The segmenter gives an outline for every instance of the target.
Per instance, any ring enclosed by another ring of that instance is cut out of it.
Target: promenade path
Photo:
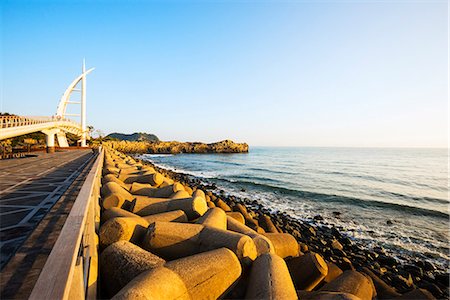
[[[0,160],[0,299],[27,299],[38,277],[66,219],[88,172],[93,162],[94,155],[91,150],[68,150],[51,154],[39,153],[37,157],[7,160]]]

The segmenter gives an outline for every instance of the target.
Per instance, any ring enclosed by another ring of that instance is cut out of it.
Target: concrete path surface
[[[35,157],[6,160],[0,160],[0,286],[0,299],[23,299],[27,298],[56,240],[88,171],[93,162],[93,155],[91,150],[70,150],[52,154],[40,153]]]

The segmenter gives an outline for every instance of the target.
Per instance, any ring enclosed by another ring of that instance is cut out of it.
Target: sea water
[[[258,201],[270,209],[287,213],[298,219],[309,220],[318,215],[322,216],[326,222],[340,227],[341,232],[369,247],[380,246],[399,258],[427,259],[433,261],[438,267],[448,269],[450,262],[449,232],[448,163],[448,149],[361,148],[309,148],[251,147],[248,154],[205,154],[147,155],[140,156],[161,167],[192,175],[210,183],[215,183],[217,187],[233,195]]]

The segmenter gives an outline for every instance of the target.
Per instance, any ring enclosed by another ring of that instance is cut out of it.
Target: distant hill
[[[104,138],[117,140],[132,141],[141,141],[158,142],[159,138],[155,135],[154,134],[140,133],[127,134],[119,133],[111,133]]]

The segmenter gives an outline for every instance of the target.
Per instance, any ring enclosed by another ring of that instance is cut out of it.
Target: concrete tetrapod
[[[109,174],[111,174],[115,176],[119,174],[120,171],[121,170],[115,167],[104,167],[102,171],[102,175],[105,176]]]
[[[203,215],[207,211],[208,207],[207,208],[206,200],[200,197],[179,199],[153,198],[142,196],[137,196],[133,204],[132,212],[141,216],[145,215],[149,215],[169,211],[178,210],[182,210],[185,212],[189,219],[193,219]]]
[[[174,180],[170,179],[171,178],[164,177],[163,183],[158,187],[160,188],[164,187],[174,184]]]
[[[199,189],[197,189],[193,192],[192,196],[195,197],[197,196],[202,197],[206,200],[206,196],[203,190]]]
[[[232,211],[230,207],[222,200],[220,199],[216,199],[218,200],[214,202],[216,206],[222,209],[226,212],[230,212]]]
[[[124,180],[131,176],[140,175],[144,174],[146,172],[137,169],[136,167],[128,167],[126,168],[120,168],[120,172],[119,173],[118,178],[123,181]]]
[[[138,195],[139,195],[158,198],[167,198],[171,196],[173,194],[179,191],[184,191],[184,187],[179,183],[177,183],[163,187],[156,188],[152,186],[149,184],[144,184],[135,182],[134,184],[133,182],[131,193]]]
[[[141,217],[135,214],[123,209],[116,207],[111,207],[113,208],[106,209],[101,215],[101,222],[104,223],[113,218],[122,217],[134,217],[141,218]]]
[[[189,186],[185,184],[183,185],[186,192],[188,192],[189,195],[192,195],[193,193],[192,187],[191,189]]]
[[[227,230],[227,217],[225,213],[222,209],[218,208],[214,208],[210,209],[202,216],[195,222],[198,224],[202,224],[200,225],[208,226],[224,230]]]
[[[147,173],[156,173],[156,170],[152,167],[148,165],[144,165],[141,167],[141,171],[143,171]]]
[[[150,269],[161,266],[165,263],[165,260],[127,241],[118,241],[108,246],[100,255],[100,266],[103,285],[107,291],[109,296],[113,296],[133,279],[141,273]]]
[[[100,242],[100,247],[105,247],[120,240],[124,240],[129,241],[136,244],[140,243],[146,232],[149,223],[145,220],[141,218],[127,217],[120,217],[111,219],[104,223],[100,228],[99,236]]]
[[[176,273],[169,269],[164,267],[151,269],[142,273],[136,277],[118,292],[111,300],[162,300],[160,299],[169,300],[191,300],[190,296],[184,283],[180,277]]]
[[[400,296],[398,299],[407,300],[413,299],[418,300],[432,300],[436,299],[429,291],[424,289],[418,288],[415,289]]]
[[[121,179],[126,183],[130,183],[130,184],[134,182],[143,183],[148,183],[155,187],[159,186],[163,181],[163,176],[159,173],[144,173],[146,174],[138,175],[131,175],[124,178],[122,179],[119,175],[119,179]]]
[[[297,299],[297,294],[285,262],[282,258],[274,254],[263,254],[254,261],[252,265],[249,282],[246,294],[246,299],[287,299],[285,300]]]
[[[190,295],[191,299],[217,299],[224,295],[240,276],[242,271],[240,263],[236,255],[230,250],[226,248],[221,248],[210,251],[172,261],[166,263],[165,267],[170,269],[179,275],[183,281]]]
[[[299,254],[299,246],[297,241],[291,234],[285,233],[263,233],[263,235],[268,238],[272,243],[275,249],[275,253],[279,256],[283,258],[290,257],[297,257]]]
[[[189,198],[191,197],[189,193],[188,192],[184,190],[181,190],[176,192],[171,195],[170,196],[171,199],[178,199]]]
[[[136,169],[129,168],[125,169],[120,169],[119,173],[117,176],[118,179],[124,182],[127,180],[128,180],[127,184],[131,184],[134,183],[133,180],[129,179],[130,178],[136,178],[136,176],[138,176],[146,174],[150,174],[143,171],[138,170]]]
[[[157,189],[151,185],[152,184],[144,183],[133,182],[129,190],[131,194],[145,196],[150,196],[153,190]]]
[[[114,182],[120,185],[120,186],[128,191],[129,191],[131,186],[129,184],[125,184],[124,182],[120,180],[115,176],[112,174],[108,174],[104,176],[103,176],[102,180],[102,184],[104,185],[109,182]]]
[[[163,222],[155,222],[149,226],[142,243],[143,248],[169,260],[180,258],[210,250],[226,247],[235,253],[240,260],[246,263],[253,260],[257,254],[255,245],[251,238],[245,235],[229,231],[204,226],[197,224],[187,224]]]
[[[205,249],[203,251],[209,250],[216,249],[220,247],[225,247],[229,249],[235,253],[239,259],[244,264],[249,264],[256,258],[258,254],[256,246],[253,240],[249,236],[234,232],[215,228],[206,226],[201,232],[199,240],[201,244],[201,249]]]
[[[266,237],[258,233],[245,225],[241,223],[231,216],[227,216],[227,228],[232,231],[244,234],[248,236],[252,239],[255,244],[257,251],[258,256],[262,254],[269,253],[275,253],[275,248],[271,241]]]
[[[118,168],[122,170],[128,170],[128,169],[137,171],[137,168],[126,163],[122,162],[118,162],[114,165]]]
[[[187,215],[186,215],[184,211],[180,210],[174,210],[172,211],[165,212],[163,213],[155,214],[147,216],[145,216],[141,217],[150,223],[150,224],[156,222],[156,221],[171,222],[179,222],[183,223],[188,221]]]
[[[241,267],[239,261],[233,252],[227,249],[219,249],[195,255],[181,259],[169,262],[163,267],[156,268],[145,272],[138,276],[122,289],[113,299],[165,299],[169,300],[174,299],[216,299],[223,295],[237,279],[241,273]]]
[[[331,282],[332,281],[342,274],[343,272],[336,264],[331,262],[327,262],[328,270],[328,272],[323,281],[325,283]],[[288,266],[289,268],[289,263]]]
[[[369,269],[365,267],[363,267],[361,271],[370,276],[373,282],[377,292],[377,298],[380,299],[392,299],[401,296],[401,294],[399,293],[392,287],[387,284]]]
[[[348,293],[336,292],[322,292],[318,291],[314,292],[302,291],[298,290],[300,291],[297,291],[298,298],[304,300],[361,300],[361,299],[354,295]]]
[[[226,212],[227,216],[229,216],[235,219],[241,223],[245,225],[245,220],[242,214],[238,212]]]
[[[258,221],[253,218],[252,215],[249,214],[246,207],[243,205],[239,203],[233,207],[234,212],[235,211],[240,212],[243,216],[245,220],[245,223],[246,225],[259,233],[261,233],[265,232],[263,228],[259,226]]]
[[[287,261],[287,265],[295,286],[297,290],[302,290],[311,291],[324,279],[328,272],[328,267],[325,261],[318,253],[309,252],[302,256],[293,258]]]
[[[122,207],[128,202],[132,202],[135,197],[122,187],[118,184],[114,182],[107,182],[101,189],[101,193],[103,197],[102,206],[104,209],[108,209],[112,207]]]
[[[268,233],[279,233],[278,229],[276,227],[273,223],[270,217],[266,215],[261,214],[258,219],[258,222],[261,227]]]
[[[102,215],[102,223],[104,223],[110,219],[120,217],[132,217],[141,218],[145,220],[149,223],[153,223],[153,222],[158,221],[173,222],[171,221],[180,222],[188,222],[187,217],[185,213],[181,210],[170,211],[168,212],[157,214],[146,216],[140,216],[123,209],[114,207],[104,211]]]
[[[183,257],[195,254],[201,252],[199,249],[198,240],[200,233],[203,230],[204,226],[196,224],[186,224],[163,222],[159,222],[157,221],[150,225],[142,242],[142,247],[147,250],[157,254],[169,260],[177,259]]]
[[[351,270],[347,270],[341,275],[337,278],[331,282],[324,285],[319,291],[338,292],[348,293],[356,296],[363,300],[371,300],[374,293],[373,289],[373,285],[370,278],[356,271]]]

